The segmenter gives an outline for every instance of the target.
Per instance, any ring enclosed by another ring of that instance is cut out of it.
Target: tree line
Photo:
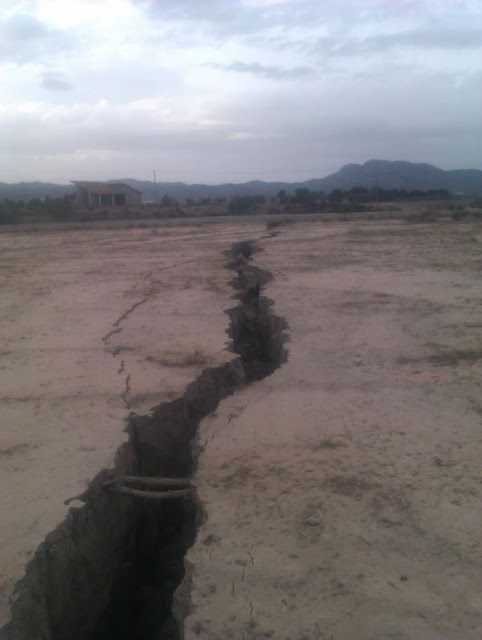
[[[269,213],[285,212],[362,211],[366,211],[374,202],[394,202],[412,200],[450,200],[451,194],[445,190],[414,190],[370,188],[356,186],[348,190],[336,189],[327,192],[314,190],[304,187],[298,187],[291,192],[283,189],[275,195],[236,195],[229,197],[210,197],[190,198],[180,201],[166,194],[157,202],[149,205],[153,217],[189,216],[204,213],[210,215],[209,207],[213,207],[214,215],[239,215],[254,214],[261,211]],[[27,202],[5,199],[0,202],[0,224],[11,224],[29,220],[45,220],[64,221],[75,219],[78,215],[72,196],[66,195],[58,198],[33,199]],[[97,211],[86,217],[90,219],[98,219],[111,216],[113,212]],[[117,211],[114,215],[118,217],[125,217],[128,212]],[[195,206],[198,211],[191,211]],[[144,213],[149,215],[147,208]]]
[[[26,219],[31,218],[41,220],[65,221],[70,219],[74,211],[73,199],[71,195],[66,195],[59,198],[53,198],[47,197],[43,199],[35,198],[27,202],[20,200],[15,200],[6,199],[0,200],[0,224],[13,224],[22,222]]]
[[[355,187],[348,190],[336,188],[328,192],[312,190],[305,187],[298,187],[292,192],[283,189],[279,191],[277,195],[266,198],[265,196],[243,196],[237,195],[230,198],[228,202],[229,213],[236,215],[255,212],[268,203],[273,207],[277,206],[289,210],[302,210],[308,212],[326,211],[330,210],[359,211],[367,210],[366,205],[381,202],[392,202],[412,200],[450,200],[451,194],[446,190],[408,190]]]

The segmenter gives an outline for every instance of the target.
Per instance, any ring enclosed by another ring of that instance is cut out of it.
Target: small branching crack
[[[111,338],[122,331],[122,323],[129,318],[133,312],[141,306],[147,303],[150,298],[154,295],[155,289],[155,285],[152,278],[154,272],[152,270],[143,277],[151,281],[149,287],[145,295],[141,299],[136,301],[127,308],[112,324],[112,329],[102,337],[102,341],[109,352],[114,358],[118,356],[121,351],[120,347],[111,348],[110,343]],[[125,360],[122,359],[117,373],[124,376],[124,387],[120,396],[125,407],[129,412],[131,407],[130,396],[131,390],[130,385],[131,377],[127,370]]]
[[[271,374],[286,359],[284,321],[273,313],[270,300],[262,296],[263,287],[270,278],[270,274],[252,265],[250,259],[256,248],[253,242],[235,243],[228,253],[229,267],[236,273],[233,284],[239,304],[228,312],[231,323],[232,350],[239,356],[217,367],[205,368],[178,399],[157,405],[147,416],[127,415],[129,439],[117,451],[114,469],[102,469],[82,496],[85,506],[74,509],[55,531],[46,538],[29,563],[25,576],[17,586],[8,640],[61,640],[74,637],[78,640],[125,640],[140,639],[179,640],[185,617],[189,612],[189,577],[184,575],[184,556],[194,540],[205,510],[199,498],[165,501],[157,504],[105,491],[105,481],[121,475],[135,475],[169,477],[189,477],[193,475],[199,450],[193,444],[201,419],[215,411],[220,401],[243,385]],[[114,358],[123,350],[110,344],[111,337],[122,330],[124,321],[155,293],[152,282],[147,293],[119,316],[102,340]],[[124,378],[121,398],[129,413],[131,404],[131,379],[125,359],[121,357],[117,372]],[[251,616],[255,612],[250,602]],[[248,552],[252,565],[254,557]]]

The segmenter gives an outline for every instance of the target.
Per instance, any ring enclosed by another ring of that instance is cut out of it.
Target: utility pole
[[[154,201],[156,205],[158,201],[157,188],[156,175],[156,171],[154,170],[153,171],[154,192]]]

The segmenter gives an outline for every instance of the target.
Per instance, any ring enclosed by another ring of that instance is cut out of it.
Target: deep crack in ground
[[[181,637],[182,613],[173,612],[173,596],[184,575],[184,555],[195,540],[197,525],[203,510],[197,498],[157,502],[132,499],[107,492],[103,486],[106,480],[122,475],[189,477],[195,472],[196,460],[193,443],[200,420],[216,409],[221,400],[243,385],[271,374],[286,359],[284,321],[273,313],[271,301],[260,294],[272,275],[253,265],[251,259],[257,248],[254,242],[234,243],[227,253],[229,267],[235,274],[233,284],[239,304],[228,311],[233,351],[240,356],[221,366],[204,370],[179,399],[158,405],[149,415],[128,417],[129,441],[119,449],[114,470],[102,470],[82,497],[85,506],[71,509],[65,521],[45,539],[28,565],[26,575],[17,587],[8,634],[9,640],[153,640],[174,640]],[[131,307],[113,326],[115,331],[119,330],[119,323],[146,299]],[[122,362],[119,371],[128,375]],[[109,341],[112,331],[103,340]]]

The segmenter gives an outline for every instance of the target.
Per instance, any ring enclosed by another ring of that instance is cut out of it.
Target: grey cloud
[[[12,105],[2,118],[0,144],[10,165],[18,161],[19,172],[36,174],[47,166],[72,178],[72,163],[82,163],[93,178],[100,169],[112,176],[112,167],[122,168],[121,175],[132,175],[140,166],[155,167],[179,179],[199,180],[199,176],[272,176],[297,177],[298,167],[313,167],[312,177],[342,164],[374,157],[426,160],[438,164],[480,165],[482,91],[476,52],[482,41],[476,3],[459,0],[449,8],[447,3],[381,0],[301,0],[261,6],[236,0],[130,0],[139,7],[135,29],[126,29],[124,19],[105,28],[81,30],[81,22],[68,33],[32,18],[18,15],[0,23],[0,60],[37,61],[45,72],[42,76],[34,64],[17,68],[4,64]],[[239,75],[227,78],[200,68],[210,59],[212,68]],[[124,57],[119,51],[119,41],[133,46]],[[426,63],[423,51],[437,51]],[[72,47],[67,66],[61,58]],[[72,91],[67,91],[70,78],[75,79]],[[25,110],[15,108],[25,102],[30,104]]]
[[[278,28],[283,30],[296,26],[304,26],[318,22],[322,22],[324,16],[327,12],[319,3],[312,0],[295,0],[297,2],[262,5],[247,5],[238,0],[185,0],[181,2],[177,0],[137,0],[137,4],[143,7],[152,18],[168,21],[188,22],[203,30],[207,30],[212,37],[225,38],[235,36],[249,36],[267,30]]]
[[[45,126],[36,120],[27,120],[18,124],[1,144],[15,156],[22,155],[26,164],[34,153],[45,158],[45,165],[55,166],[71,180],[73,173],[74,155],[79,152],[91,158],[90,175],[101,169],[112,172],[114,167],[124,175],[132,175],[146,162],[148,167],[155,166],[171,178],[192,180],[207,179],[216,181],[235,178],[278,177],[283,176],[287,178],[316,177],[329,171],[323,169],[323,163],[334,163],[332,169],[348,161],[363,161],[372,156],[393,159],[404,157],[414,160],[427,160],[441,165],[448,161],[443,155],[444,148],[451,148],[450,161],[455,165],[476,160],[481,138],[470,126],[427,131],[421,126],[411,130],[404,126],[397,128],[374,122],[348,126],[343,122],[338,123],[336,129],[323,127],[313,119],[302,128],[301,123],[287,132],[287,138],[269,141],[255,139],[244,141],[242,146],[227,137],[225,129],[198,131],[188,127],[174,131],[160,131],[153,127],[125,130],[118,127],[114,121],[110,127],[102,123],[87,123],[59,131],[53,124]],[[112,153],[105,167],[96,157],[96,151],[108,151]],[[54,157],[71,154],[68,162]],[[453,146],[462,139],[462,147]]]
[[[56,91],[67,91],[72,89],[72,85],[59,73],[51,71],[46,72],[42,73],[41,80],[41,85],[44,89]]]
[[[40,77],[39,89],[43,92],[46,90],[59,92],[58,101],[69,104],[80,101],[93,103],[102,98],[106,98],[113,104],[120,105],[135,100],[165,95],[178,96],[182,93],[182,76],[175,70],[158,65],[149,59],[144,60],[142,64],[134,60],[126,60],[120,65],[113,60],[99,62],[95,67],[83,65],[77,61],[69,59],[69,64],[64,67],[65,74],[60,72],[63,71],[62,64],[53,64],[44,71]],[[39,98],[44,99],[44,95],[40,94]]]
[[[203,42],[206,37],[224,41],[234,37],[241,37],[245,45],[256,48],[260,47],[274,51],[287,51],[303,54],[321,53],[328,58],[369,54],[392,49],[396,47],[430,49],[437,48],[449,50],[478,48],[482,46],[482,29],[471,25],[480,25],[481,15],[470,2],[460,0],[456,16],[449,8],[421,7],[419,0],[406,0],[402,3],[379,0],[347,0],[342,3],[329,0],[323,3],[313,0],[302,0],[264,5],[247,5],[238,0],[161,0],[136,0],[154,20],[162,20],[163,25],[170,24],[173,28],[173,40],[179,39],[186,44]],[[364,38],[357,35],[365,31],[372,32],[375,25],[381,34]],[[407,28],[395,31],[397,23],[406,27],[408,21],[419,25],[414,28]],[[311,31],[301,38],[297,28]],[[330,34],[317,39],[316,30]]]
[[[376,47],[389,47],[398,45],[425,48],[458,49],[482,48],[482,28],[468,28],[460,30],[432,27],[423,29],[405,31],[394,35],[379,36],[373,39],[373,43],[369,43]]]
[[[123,129],[118,120],[113,116],[110,124],[105,121],[96,121],[72,124],[68,126],[60,127],[54,122],[44,123],[38,117],[23,117],[11,124],[0,142],[0,149],[5,153],[20,154],[59,155],[71,153],[104,151],[136,154],[148,152],[168,152],[172,154],[198,152],[205,155],[207,149],[215,153],[230,143],[224,130],[211,130],[201,131],[192,127],[175,130],[161,130],[154,125],[132,127]]]
[[[285,86],[273,85],[270,91],[248,92],[244,100],[234,99],[212,107],[211,116],[214,124],[201,128],[195,121],[165,122],[156,115],[135,111],[104,110],[86,115],[79,114],[65,122],[56,118],[42,119],[40,115],[15,116],[16,122],[4,127],[6,133],[1,144],[10,152],[21,151],[25,153],[68,153],[80,149],[117,151],[123,153],[168,152],[175,158],[191,151],[202,155],[214,165],[225,154],[232,152],[240,170],[251,169],[251,163],[263,157],[267,167],[278,164],[280,151],[291,163],[298,157],[310,163],[325,152],[325,144],[335,150],[338,143],[347,149],[346,158],[350,160],[357,150],[366,151],[366,156],[396,154],[398,149],[409,156],[409,148],[428,144],[439,149],[440,156],[467,148],[467,140],[480,143],[480,96],[477,82],[463,90],[467,98],[462,107],[455,92],[447,91],[447,77],[413,78],[400,95],[396,90],[405,74],[400,74],[379,82],[356,82],[354,87],[349,79],[326,91],[320,83],[310,83],[301,91],[287,91]],[[232,136],[233,132],[246,132],[246,136]],[[375,154],[373,147],[382,150]],[[437,104],[437,109],[426,107]]]
[[[169,21],[175,21],[195,23],[202,27],[206,27],[224,36],[234,33],[256,30],[256,22],[252,19],[259,13],[249,8],[242,8],[237,0],[206,0],[202,2],[198,0],[185,0],[181,2],[174,0],[167,0],[160,2],[151,0],[140,2],[152,18],[158,18]]]
[[[210,66],[214,68],[240,73],[249,74],[275,80],[294,79],[302,78],[313,74],[314,69],[308,66],[301,65],[287,68],[274,65],[263,65],[259,63],[246,63],[239,61],[235,61],[227,65],[214,64]]]
[[[241,8],[240,4],[238,0],[204,0],[200,3],[199,0],[184,0],[180,2],[177,0],[163,0],[161,3],[156,0],[149,0],[140,2],[153,15],[182,19],[209,21],[218,21],[223,22],[231,20],[234,12]]]
[[[0,60],[22,63],[33,61],[37,62],[48,56],[55,55],[63,51],[73,48],[76,39],[73,34],[46,25],[33,16],[22,14],[16,14],[4,20],[0,25]]]
[[[307,43],[305,39],[301,40],[287,36],[277,36],[257,34],[247,36],[243,39],[243,43],[249,47],[260,48],[277,52],[282,52],[289,51],[292,53],[305,53],[307,50]]]
[[[253,45],[258,37],[277,48],[289,44],[300,49],[306,49],[306,42],[289,36],[289,32],[298,28],[305,29],[336,30],[342,42],[344,34],[352,30],[359,33],[364,26],[371,26],[399,20],[417,20],[421,13],[420,0],[406,0],[402,3],[389,0],[345,0],[326,0],[322,3],[318,0],[294,0],[263,5],[245,4],[240,0],[138,0],[133,0],[135,4],[143,8],[151,18],[168,22],[190,23],[192,30],[207,30],[211,36],[229,37],[234,36],[244,36],[248,45],[251,38]],[[467,0],[460,0],[460,13],[469,10],[470,4]]]
[[[314,49],[331,55],[350,56],[382,52],[398,47],[407,48],[457,50],[482,48],[482,29],[469,27],[461,29],[450,29],[434,26],[401,31],[394,33],[376,35],[362,40],[355,38],[339,38],[329,37],[319,40]]]

